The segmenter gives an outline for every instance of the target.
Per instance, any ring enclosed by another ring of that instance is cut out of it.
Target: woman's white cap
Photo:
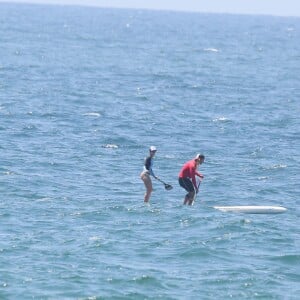
[[[156,147],[154,146],[150,146],[149,150],[152,151],[157,151]]]

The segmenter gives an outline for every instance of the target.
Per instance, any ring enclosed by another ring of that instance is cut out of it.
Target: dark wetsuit
[[[144,172],[150,174],[148,175],[153,175],[151,176],[155,177],[154,173],[152,169],[153,163],[152,157],[150,156],[148,156],[145,160],[143,172],[144,174]]]

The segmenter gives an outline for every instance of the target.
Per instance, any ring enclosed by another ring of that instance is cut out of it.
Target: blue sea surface
[[[0,299],[253,299],[300,300],[300,186],[300,18],[188,13],[173,12],[11,4],[2,4],[0,8],[0,226]],[[177,177],[184,162],[193,158],[198,153],[205,153],[206,159],[200,170],[205,176],[194,206],[190,207],[182,205],[185,192],[178,184]],[[153,169],[157,176],[174,187],[168,192],[160,182],[153,180],[154,190],[148,205],[143,204],[145,188],[139,176],[150,145],[158,147]],[[280,214],[246,214],[224,213],[213,209],[214,205],[273,205],[287,207],[287,212]]]

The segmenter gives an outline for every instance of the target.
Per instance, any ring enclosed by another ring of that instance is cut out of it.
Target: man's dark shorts
[[[190,178],[184,177],[186,178],[180,178],[180,176],[178,180],[180,185],[180,186],[184,188],[187,192],[194,192],[195,190],[194,186]]]

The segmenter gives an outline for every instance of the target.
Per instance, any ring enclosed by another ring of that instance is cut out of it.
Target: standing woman
[[[141,174],[141,178],[145,185],[146,189],[146,191],[144,197],[144,202],[148,203],[153,189],[152,186],[152,181],[150,176],[154,176],[152,177],[157,178],[154,174],[152,169],[153,163],[153,159],[155,155],[157,150],[155,146],[151,146],[149,149],[149,155],[146,159],[145,157],[144,167],[143,170]]]

